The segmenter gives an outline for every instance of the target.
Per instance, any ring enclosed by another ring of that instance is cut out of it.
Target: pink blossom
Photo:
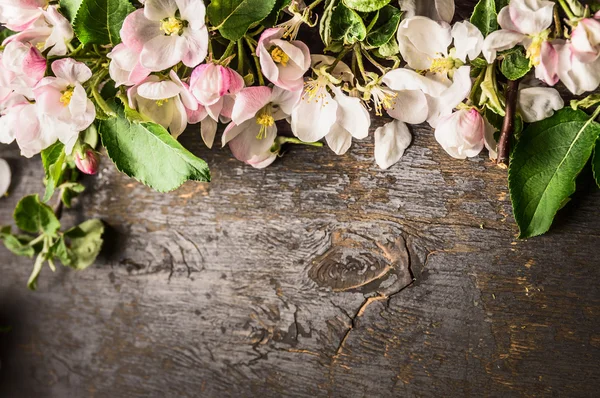
[[[4,24],[9,29],[19,32],[28,28],[43,13],[43,9],[49,4],[49,0],[2,0],[0,3],[0,23]]]
[[[46,68],[46,61],[37,48],[33,47],[29,44],[25,44],[20,42],[12,42],[7,44],[1,56],[0,73],[0,101],[4,100],[13,92],[24,95],[29,98],[33,98],[33,88],[44,76]]]
[[[439,122],[435,131],[435,137],[438,142],[450,156],[459,159],[463,159],[477,156],[485,146],[491,149],[495,144],[493,137],[493,129],[485,121],[478,111],[474,108],[469,110],[463,109],[455,112],[448,116],[443,117]]]
[[[98,153],[88,147],[81,151],[82,152],[77,152],[74,157],[77,168],[82,172],[89,175],[94,175],[98,172],[99,166],[99,158]]]
[[[141,53],[141,64],[146,68],[152,71],[160,71],[171,67],[183,61],[187,67],[194,67],[202,62],[207,55],[208,43],[208,31],[205,25],[205,16],[206,10],[202,0],[147,0],[144,5],[144,9],[137,10],[126,17],[121,32],[121,37],[126,46],[135,52]]]
[[[64,143],[66,152],[70,153],[77,139],[79,132],[89,127],[94,120],[96,115],[94,104],[88,97],[82,84],[91,78],[92,72],[86,65],[69,58],[53,61],[51,67],[55,77],[44,77],[33,90],[39,113],[51,120],[51,125],[46,127],[52,130],[57,138]]]
[[[579,21],[572,33],[571,38],[571,50],[574,56],[580,61],[584,63],[590,63],[595,61],[600,55],[600,20],[593,18],[586,18]]]
[[[0,119],[0,142],[8,144],[16,140],[21,150],[21,154],[26,157],[32,157],[56,142],[57,138],[55,131],[51,128],[52,122],[43,115],[39,114],[37,104],[24,100],[18,101],[4,110]]]
[[[244,86],[244,80],[239,74],[230,68],[213,63],[198,65],[192,73],[190,80],[190,90],[198,102],[202,106],[203,112],[200,116],[193,117],[193,121],[201,121],[201,135],[206,145],[210,148],[212,147],[217,128],[217,122],[221,119],[226,122],[230,121],[234,102],[235,95],[241,91]]]
[[[180,80],[176,73],[172,70],[169,75],[170,79],[162,79],[156,75],[152,75],[148,77],[142,82],[130,88],[127,93],[130,107],[138,110],[141,114],[168,129],[174,137],[178,137],[186,128],[188,121],[188,111],[194,112],[198,110],[198,103],[189,91],[188,86]]]
[[[74,35],[73,29],[69,21],[63,15],[58,12],[56,6],[50,6],[43,10],[38,18],[24,30],[19,33],[8,37],[3,43],[3,46],[13,41],[18,41],[32,44],[43,52],[50,48],[48,55],[52,56],[57,55],[65,55],[67,52],[67,43],[73,39]]]
[[[302,41],[291,41],[281,40],[286,30],[283,28],[272,28],[264,31],[259,40],[256,51],[258,57],[259,57],[262,70],[264,74],[274,85],[287,90],[294,91],[301,90],[303,86],[303,77],[310,67],[311,63],[311,58],[309,49]]]
[[[535,76],[542,81],[551,86],[555,85],[559,80],[558,72],[559,62],[559,56],[553,43],[545,40],[541,45],[539,64],[535,67]]]
[[[131,86],[139,83],[145,79],[152,72],[141,65],[139,53],[134,52],[124,44],[122,42],[116,46],[113,49],[107,56],[111,61],[109,67],[109,73],[111,77],[115,82],[115,87],[118,87],[122,85]]]

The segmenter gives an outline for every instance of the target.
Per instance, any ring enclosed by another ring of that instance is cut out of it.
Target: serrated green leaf
[[[361,12],[371,12],[379,10],[390,3],[391,0],[343,0],[343,3],[349,8]]]
[[[84,44],[118,45],[121,41],[120,34],[120,30],[127,15],[134,11],[135,9],[128,0],[82,0],[73,24],[74,30],[77,38]]]
[[[42,233],[49,236],[55,236],[60,227],[60,223],[53,211],[48,205],[40,202],[38,195],[30,195],[23,198],[17,205],[14,212],[14,219],[18,228],[26,232],[35,233]]]
[[[45,179],[46,187],[43,202],[47,202],[53,195],[57,185],[61,182],[64,171],[64,167],[66,156],[64,149],[64,145],[59,141],[57,142],[41,152],[41,156],[45,174]]]
[[[122,107],[117,107],[117,116],[105,121],[101,121],[98,128],[103,144],[107,151],[108,155],[120,171],[154,189],[160,192],[172,191],[182,185],[186,180],[205,181],[210,181],[210,173],[206,163],[189,152],[160,125],[153,123],[132,123],[126,118]]]
[[[523,133],[513,153],[509,173],[509,185],[515,218],[520,230],[520,239],[539,235],[548,231],[556,213],[562,205],[575,191],[575,179],[587,162],[600,132],[600,125],[592,120],[585,112],[564,108],[545,120],[531,124]]]
[[[519,46],[520,47],[516,47],[509,52],[503,55],[503,58],[500,69],[502,73],[507,79],[512,80],[517,80],[525,76],[531,69],[531,65],[529,59],[525,56],[525,52],[523,48]]]
[[[225,38],[232,41],[237,41],[245,35],[251,25],[258,23],[270,15],[276,4],[276,0],[212,0],[207,8],[207,14],[209,21],[221,34]]]
[[[357,13],[357,12],[347,7],[342,3],[339,3],[333,10],[331,20],[331,38],[334,40],[342,40],[345,45],[350,45],[364,40],[367,34],[366,27],[361,17]]]
[[[104,232],[104,224],[99,219],[92,219],[84,222],[76,227],[75,227],[64,233],[64,238],[69,240],[66,245],[59,242],[56,254],[64,265],[70,266],[75,269],[82,270],[88,267],[94,263],[101,249],[103,241],[102,236]]]
[[[261,23],[265,27],[270,28],[274,26],[278,23],[280,13],[291,4],[291,0],[276,0],[275,4],[271,12]]]
[[[577,110],[578,108],[582,108],[587,109],[592,107],[598,104],[600,104],[600,94],[592,94],[580,100],[571,100],[570,105],[572,109]]]
[[[497,30],[498,29],[497,16],[498,11],[496,1],[494,0],[480,0],[475,7],[472,15],[469,21],[478,28],[483,33],[484,37]]]
[[[59,11],[71,22],[73,22],[81,5],[84,0],[60,0],[59,3],[60,6]]]
[[[375,48],[380,47],[388,43],[396,34],[401,18],[402,12],[397,8],[386,4],[379,12],[379,16],[375,24],[366,37],[366,42],[368,46]]]
[[[319,33],[324,44],[326,48],[330,46],[332,42],[331,35],[331,20],[334,6],[336,4],[334,0],[326,0],[323,12],[319,22]]]

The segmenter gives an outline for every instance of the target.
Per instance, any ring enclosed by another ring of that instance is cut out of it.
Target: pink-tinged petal
[[[399,27],[397,34],[400,52],[403,58],[411,68],[423,70],[429,69],[432,60],[443,55],[447,55],[447,51],[452,41],[451,30],[450,26],[444,22],[437,22],[425,17],[416,16],[402,21]]]
[[[564,106],[564,101],[561,95],[556,89],[545,87],[528,87],[520,90],[518,96],[518,110],[526,123],[531,123],[543,120],[553,115],[555,111],[562,109]]]
[[[221,119],[226,118],[226,119],[230,119],[232,118],[233,108],[235,104],[235,97],[232,95],[228,95],[223,97],[223,105],[220,115],[221,113]]]
[[[222,141],[221,143],[223,147],[227,144],[233,139],[235,138],[244,131],[244,127],[242,126],[238,126],[234,123],[232,122],[227,125],[227,126],[224,131],[222,137]],[[259,130],[258,128],[257,133],[257,135]]]
[[[190,86],[192,93],[200,104],[207,106],[214,105],[221,97],[220,93],[221,89],[222,76],[220,72],[222,67],[211,62],[212,63],[203,64],[198,66],[194,69],[190,78]]]
[[[141,65],[152,71],[159,71],[170,68],[180,62],[185,54],[186,46],[186,39],[180,36],[157,36],[145,43],[141,53]]]
[[[394,101],[394,107],[387,110],[388,114],[395,119],[411,124],[419,124],[424,122],[427,118],[429,110],[427,98],[423,92],[419,90],[404,90],[396,92],[397,96]]]
[[[184,64],[189,67],[194,67],[204,61],[208,52],[208,42],[209,42],[207,26],[202,26],[199,30],[186,29],[182,36],[185,40],[186,45],[182,59]]]
[[[217,102],[211,105],[206,107],[207,112],[209,116],[215,120],[218,120],[223,108],[224,104],[224,101],[222,96]]]
[[[555,3],[551,1],[537,0],[511,0],[508,7],[512,24],[516,27],[518,32],[529,35],[535,35],[547,29],[552,25],[554,8]]]
[[[34,89],[36,104],[42,113],[57,117],[64,111],[65,107],[60,101],[62,95],[61,92],[50,85],[46,85]]]
[[[272,93],[271,102],[274,108],[278,108],[274,113],[275,120],[279,120],[287,118],[288,116],[292,114],[293,110],[300,101],[302,94],[302,90],[292,91],[286,90],[279,87],[274,87]]]
[[[208,115],[205,108],[203,106],[199,105],[198,109],[194,111],[189,110],[191,109],[186,109],[187,116],[189,125],[190,124],[195,124],[205,119]]]
[[[201,135],[203,140],[205,144],[208,148],[212,148],[217,130],[217,122],[212,119],[210,116],[201,121]]]
[[[351,146],[352,142],[352,135],[344,128],[339,124],[335,123],[332,127],[329,133],[325,137],[326,142],[332,151],[338,155],[343,155],[348,151]]]
[[[74,116],[76,118],[84,114],[86,109],[88,100],[86,92],[84,88],[78,83],[74,88],[68,107],[70,115]],[[71,120],[69,118],[63,121],[67,123]]]
[[[269,28],[264,31],[259,39],[257,46],[257,56],[258,54],[258,48],[263,47],[270,47],[270,42],[273,40],[281,39],[285,33],[285,29],[281,28]]]
[[[288,66],[284,67],[282,65],[282,70],[285,71],[289,69],[294,72],[298,76],[290,76],[290,78],[294,78],[302,77],[307,70],[309,69],[311,60],[310,51],[304,43],[297,41],[291,43],[284,40],[274,40],[273,43],[284,51],[289,56]]]
[[[335,96],[335,100],[338,104],[336,119],[336,123],[343,127],[347,131],[355,138],[359,139],[363,139],[368,136],[369,128],[371,123],[369,114],[362,103],[362,101],[358,98],[345,95],[340,88],[334,87],[332,90]]]
[[[428,99],[429,113],[427,121],[430,125],[430,126],[435,128],[440,118],[451,114],[453,109],[457,107],[468,95],[471,91],[472,83],[470,76],[470,66],[462,66],[455,71],[453,79],[452,85],[438,97],[429,97]]]
[[[549,85],[553,86],[559,81],[558,72],[558,63],[559,59],[557,51],[550,42],[544,42],[542,44],[540,56],[540,62],[535,69],[535,76]]]
[[[334,100],[324,87],[311,98],[306,93],[294,109],[292,113],[291,127],[294,135],[304,142],[313,142],[318,141],[330,133],[332,127],[336,121],[337,115],[338,102]]]
[[[255,159],[252,160],[248,162],[247,163],[256,169],[262,169],[267,167],[273,163],[277,158],[277,154],[275,153],[271,153],[269,154],[265,154],[266,158],[261,160]]]
[[[510,13],[509,7],[505,5],[498,14],[497,21],[502,30],[507,30],[519,33],[519,29],[513,22]]]
[[[203,1],[195,0],[175,0],[180,13],[182,19],[188,22],[191,29],[196,30],[201,29],[205,24],[206,8]]]
[[[236,97],[235,103],[232,114],[232,119],[235,124],[240,125],[255,116],[257,112],[270,102],[272,91],[269,87],[259,86],[261,87],[251,87],[243,89]]]
[[[507,30],[498,30],[487,36],[484,42],[482,50],[484,56],[489,63],[493,62],[496,58],[497,52],[512,48],[523,41],[527,37],[520,33]]]
[[[458,159],[463,159],[476,156],[480,153],[484,146],[485,123],[482,117],[475,108],[470,110],[460,110],[442,118],[440,120],[435,131],[435,137],[438,142],[449,155]]]
[[[257,51],[261,66],[262,71],[265,77],[270,81],[274,83],[279,81],[279,69],[267,49],[263,46],[257,48]]]
[[[171,70],[169,74],[170,78],[176,85],[180,87],[181,91],[179,95],[182,102],[186,109],[194,111],[197,109],[199,104],[192,94],[190,93],[189,88],[185,83],[183,83],[175,71]]]
[[[412,141],[412,136],[407,126],[403,122],[396,120],[376,129],[374,136],[375,138],[375,158],[376,162],[381,169],[387,169],[399,161],[402,157]]]
[[[177,10],[178,9],[177,4],[174,0],[146,0],[143,10],[146,18],[153,21],[160,21],[166,18],[174,17]]]
[[[236,94],[240,92],[244,88],[245,84],[243,77],[237,72],[230,68],[222,68],[221,71],[222,86],[219,95],[223,96],[227,94]]]
[[[229,147],[235,157],[239,160],[252,165],[261,163],[267,158],[271,156],[270,150],[277,135],[277,130],[276,126],[267,127],[265,137],[260,139],[256,137],[259,135],[261,126],[257,124],[254,119],[250,119],[238,127],[243,131],[229,142]]]
[[[600,83],[600,58],[591,63],[583,63],[576,58],[572,53],[570,46],[563,44],[556,44],[555,47],[559,55],[559,61],[558,74],[561,81],[573,94],[580,95],[586,92],[594,91]]]
[[[600,55],[600,21],[591,18],[587,18],[580,21],[579,22],[571,35],[571,49],[574,55],[583,63],[590,63],[595,61]]]
[[[142,83],[138,86],[137,91],[138,95],[147,99],[154,100],[154,101],[172,98],[179,95],[181,91],[181,87],[174,82],[170,80],[162,80],[164,81],[150,82],[146,82]]]
[[[72,84],[85,82],[91,78],[92,74],[91,70],[84,63],[76,61],[71,58],[65,58],[54,61],[51,65],[51,68],[56,77],[61,78]]]
[[[38,81],[44,77],[46,69],[46,60],[36,48],[32,47],[28,52],[27,56],[23,59],[23,73],[32,78],[33,80]]]
[[[67,47],[66,43],[70,42],[74,37],[74,32],[70,22],[61,14],[57,10],[56,6],[49,6],[44,13],[44,17],[52,27],[51,33],[47,38],[43,47],[42,52],[49,48],[52,48],[48,53],[49,56],[64,55],[67,53]]]
[[[126,47],[137,53],[141,52],[146,42],[163,33],[160,29],[160,23],[155,21],[151,21],[144,16],[144,9],[139,9],[130,14],[126,17],[120,32],[121,38]]]

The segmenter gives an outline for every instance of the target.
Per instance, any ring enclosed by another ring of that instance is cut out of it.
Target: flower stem
[[[507,168],[509,161],[510,139],[514,132],[514,121],[517,104],[519,83],[519,80],[509,80],[506,90],[505,96],[506,98],[506,113],[504,119],[500,137],[498,144],[498,154],[497,163],[500,168]]]
[[[367,81],[366,71],[365,69],[361,51],[359,45],[354,46],[354,54],[355,54],[358,67],[365,82]]]
[[[370,63],[379,69],[382,73],[382,74],[386,74],[387,73],[387,69],[375,60],[368,52],[363,50],[362,52],[367,59],[368,59]]]
[[[257,71],[259,83],[259,85],[264,86],[265,84],[264,78],[263,76],[259,58],[256,54],[255,48],[250,38],[246,37],[245,38],[246,42],[251,52],[254,59],[255,65]]]
[[[310,4],[307,8],[310,10],[312,10],[321,3],[324,1],[322,0],[315,0],[314,2]]]
[[[233,54],[234,50],[235,47],[237,43],[234,41],[230,41],[229,45],[227,46],[226,50],[219,60],[219,64],[220,63],[224,62],[227,58]]]
[[[100,72],[91,84],[92,94],[97,104],[102,110],[105,114],[112,117],[116,116],[115,112],[114,112],[102,97],[98,89],[98,87],[103,78],[108,74],[108,70],[105,69]]]
[[[305,142],[300,140],[300,139],[294,137],[290,137],[279,136],[276,140],[278,145],[289,144],[293,144],[310,146],[317,147],[323,147],[323,143],[321,142]]]
[[[332,65],[328,68],[328,72],[330,73],[334,72],[333,71],[339,63],[347,54],[352,49],[349,47],[345,47],[338,55]]]
[[[559,0],[559,2],[561,6],[569,18],[571,20],[577,19],[576,18],[569,6],[566,4],[565,0]]]
[[[242,38],[237,41],[238,61],[237,68],[237,72],[242,76],[244,76],[244,71],[245,55]]]

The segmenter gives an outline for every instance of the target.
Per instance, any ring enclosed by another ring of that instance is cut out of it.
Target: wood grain
[[[9,333],[0,333],[0,396],[155,397],[295,397],[596,396],[600,383],[600,262],[597,255],[600,242],[600,194],[585,174],[579,190],[548,235],[527,241],[518,241],[506,185],[506,174],[483,156],[467,161],[452,160],[439,147],[427,127],[413,128],[415,139],[401,163],[384,172],[374,164],[372,138],[356,143],[347,155],[338,157],[324,149],[294,148],[267,170],[255,170],[234,160],[227,149],[210,151],[202,147],[198,128],[192,127],[182,137],[183,144],[212,165],[212,184],[189,183],[170,195],[158,194],[118,173],[106,159],[98,177],[84,179],[89,191],[62,218],[66,226],[97,216],[107,223],[106,245],[97,264],[84,272],[43,270],[38,293],[29,293],[25,286],[32,264],[0,248],[0,324],[13,327]],[[41,161],[21,159],[15,146],[0,147],[0,156],[8,159],[15,175],[10,197],[0,199],[0,224],[10,222],[13,207],[21,196],[43,191]]]

